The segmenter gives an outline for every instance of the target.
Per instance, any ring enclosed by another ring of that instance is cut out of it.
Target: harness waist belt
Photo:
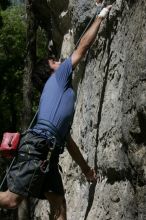
[[[42,119],[40,119],[40,121],[39,119],[36,126],[35,126],[37,129],[37,125],[43,125],[47,127],[46,131],[48,131],[56,138],[57,142],[57,143],[62,144],[64,143],[64,141],[59,133],[59,132],[55,126],[50,122]]]

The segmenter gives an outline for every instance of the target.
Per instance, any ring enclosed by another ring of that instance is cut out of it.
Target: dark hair
[[[45,58],[40,60],[36,63],[35,68],[32,76],[32,80],[34,85],[38,90],[42,90],[44,84],[52,72],[52,68],[51,70],[49,63],[48,65],[48,58]]]

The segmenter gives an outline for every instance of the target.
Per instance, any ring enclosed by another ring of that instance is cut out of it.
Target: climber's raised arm
[[[99,15],[98,15],[93,23],[87,31],[83,36],[81,39],[79,44],[77,48],[73,53],[71,57],[73,67],[77,67],[76,66],[84,56],[89,48],[90,48],[93,43],[95,39],[97,34],[100,27],[100,25],[102,21],[108,14],[112,6],[110,5],[104,8],[103,8]]]

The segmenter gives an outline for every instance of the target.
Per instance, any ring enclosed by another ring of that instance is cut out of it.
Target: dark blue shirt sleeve
[[[70,56],[69,58],[65,60],[55,72],[56,78],[59,85],[60,86],[63,88],[66,88],[70,82],[72,77],[72,64]]]

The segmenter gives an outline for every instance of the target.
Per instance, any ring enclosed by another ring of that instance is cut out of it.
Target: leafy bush
[[[2,21],[3,21],[3,25],[0,30],[0,71],[1,75],[0,86],[1,90],[0,91],[0,111],[1,113],[0,124],[3,124],[2,131],[9,129],[16,129],[17,125],[18,117],[18,113],[22,106],[22,78],[24,66],[24,62],[26,51],[26,31],[25,16],[25,12],[23,7],[18,7],[14,6],[16,7],[11,7],[4,11],[1,11]]]
[[[24,57],[25,53],[26,35],[26,29],[25,27],[26,25],[24,21],[25,19],[24,8],[22,7],[18,7],[14,6],[16,7],[11,7],[6,10],[1,12],[1,13],[3,20],[3,26],[0,31],[0,45],[1,51],[0,56],[4,54],[4,58],[12,59],[14,60],[19,57],[19,59],[25,58]]]
[[[5,11],[1,11],[2,22],[2,26],[0,29],[0,71],[1,75],[0,86],[1,90],[0,91],[0,109],[1,115],[0,120],[0,124],[3,124],[3,127],[0,128],[0,133],[8,129],[13,130],[19,129],[20,124],[19,123],[21,119],[20,116],[21,110],[23,106],[22,99],[22,79],[24,67],[24,63],[26,55],[26,12],[23,4],[18,6],[8,7]],[[40,59],[47,56],[47,39],[45,31],[39,28],[37,32],[37,58]],[[38,94],[36,90],[33,105],[35,109],[38,104],[38,98],[39,94]]]

